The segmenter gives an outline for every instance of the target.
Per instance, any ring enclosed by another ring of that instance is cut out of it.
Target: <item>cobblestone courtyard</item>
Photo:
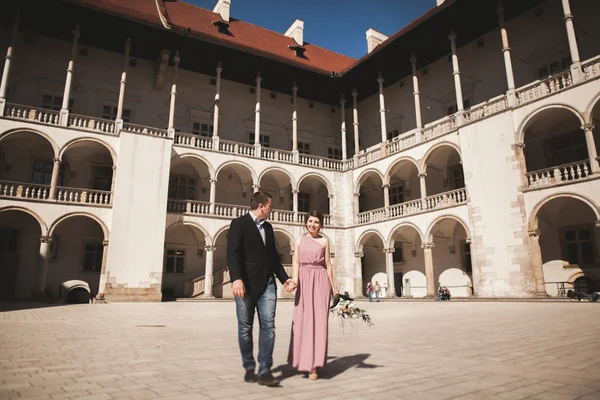
[[[371,314],[376,325],[341,329],[337,321],[331,320],[329,364],[318,381],[309,381],[303,374],[295,374],[285,365],[293,304],[285,301],[278,304],[276,347],[274,357],[275,375],[283,378],[281,388],[269,388],[243,382],[236,336],[233,302],[205,303],[116,304],[60,306],[0,312],[0,398],[63,399],[191,399],[226,398],[255,399],[267,397],[290,399],[328,398],[361,399],[369,398],[432,399],[540,399],[551,400],[574,399],[600,399],[600,307],[594,303],[397,303],[363,304]]]

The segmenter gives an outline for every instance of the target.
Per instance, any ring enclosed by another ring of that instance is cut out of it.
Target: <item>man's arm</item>
[[[242,278],[243,267],[245,269],[245,263],[243,251],[243,231],[238,220],[233,220],[230,225],[227,243],[227,262],[230,272],[230,280],[233,282]]]

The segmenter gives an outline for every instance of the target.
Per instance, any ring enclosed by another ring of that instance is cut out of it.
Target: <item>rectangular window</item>
[[[171,175],[169,179],[169,199],[188,200],[195,200],[195,179],[183,176]]]
[[[109,191],[111,190],[112,182],[112,173],[113,171],[112,166],[93,166],[93,190]]]
[[[192,134],[199,136],[206,137],[212,137],[214,128],[212,124],[194,122],[192,126]]]
[[[259,140],[261,146],[263,147],[270,148],[270,136],[262,135],[260,135]],[[253,133],[248,133],[249,137],[249,144],[254,144],[255,136],[255,134]]]
[[[328,158],[337,160],[341,160],[342,158],[342,154],[341,149],[337,148],[333,148],[329,147],[327,151],[328,151]]]
[[[42,102],[42,108],[56,111],[60,111],[62,107],[63,97],[48,95],[43,95]],[[69,112],[73,112],[74,99],[70,99],[68,107],[69,108]]]
[[[571,61],[571,57],[567,56],[559,60],[556,60],[549,63],[538,68],[538,78],[541,80],[548,78],[548,77],[566,70],[570,69]]]
[[[458,110],[456,102],[455,104],[447,108],[447,115],[452,115],[456,113]],[[463,100],[463,109],[469,109],[471,106],[471,102],[470,98],[468,98]]]
[[[308,143],[298,142],[298,152],[301,154],[310,154],[310,144]]]
[[[167,273],[184,273],[185,255],[185,250],[174,250],[170,249],[166,251],[166,256],[164,272]]]
[[[400,134],[398,129],[396,129],[389,132],[387,132],[387,140],[389,141],[396,137],[400,136],[398,135]]]
[[[403,248],[401,247],[395,247],[395,250],[393,254],[393,262],[395,263],[400,262],[404,262],[403,252]]]
[[[19,231],[15,229],[1,228],[0,231],[0,254],[6,254],[4,255],[13,254],[17,254],[18,250],[18,241]]]
[[[564,231],[564,239],[567,259],[570,264],[575,264],[579,265],[584,264],[594,264],[594,246],[590,228],[582,228],[580,229],[569,229]]]
[[[103,106],[102,118],[104,119],[111,120],[116,120],[118,108],[117,107],[109,106]],[[122,113],[122,117],[123,121],[129,123],[131,118],[131,110],[129,109],[123,109]]]
[[[99,272],[101,271],[103,252],[104,247],[102,243],[88,243],[84,245],[84,252],[83,271],[88,272]]]
[[[577,130],[548,138],[546,142],[549,153],[549,157],[550,165],[554,166],[566,164],[587,159],[588,157],[587,146],[584,133],[578,130]]]
[[[452,189],[457,189],[464,188],[465,186],[463,169],[461,164],[456,164],[458,165],[448,166],[448,175],[450,187]]]
[[[46,185],[50,185],[52,176],[53,164],[53,160],[35,160],[33,168],[32,182],[33,184]]]
[[[308,193],[298,193],[298,211],[301,212],[309,212],[310,202],[310,197]]]
[[[404,195],[403,186],[391,186],[389,190],[390,201],[390,205],[400,204],[404,202]]]

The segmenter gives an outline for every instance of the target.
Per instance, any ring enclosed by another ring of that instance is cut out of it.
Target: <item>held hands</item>
[[[236,297],[238,297],[243,298],[245,294],[245,287],[243,281],[240,279],[236,280],[232,283],[232,294]]]
[[[288,279],[283,285],[284,287],[287,291],[289,293],[293,292],[297,287],[297,285],[292,279]]]
[[[334,297],[339,294],[339,291],[337,289],[333,288],[332,289],[332,294]]]

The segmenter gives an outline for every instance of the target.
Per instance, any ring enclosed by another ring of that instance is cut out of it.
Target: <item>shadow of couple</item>
[[[327,364],[321,369],[319,369],[319,379],[331,379],[351,368],[369,368],[369,369],[381,367],[382,366],[366,363],[365,361],[371,354],[362,354],[340,357],[332,356],[328,356]],[[300,372],[289,364],[286,363],[278,366],[271,371],[274,373],[282,373],[278,378],[280,382],[297,374],[302,374],[307,375],[307,372]]]

